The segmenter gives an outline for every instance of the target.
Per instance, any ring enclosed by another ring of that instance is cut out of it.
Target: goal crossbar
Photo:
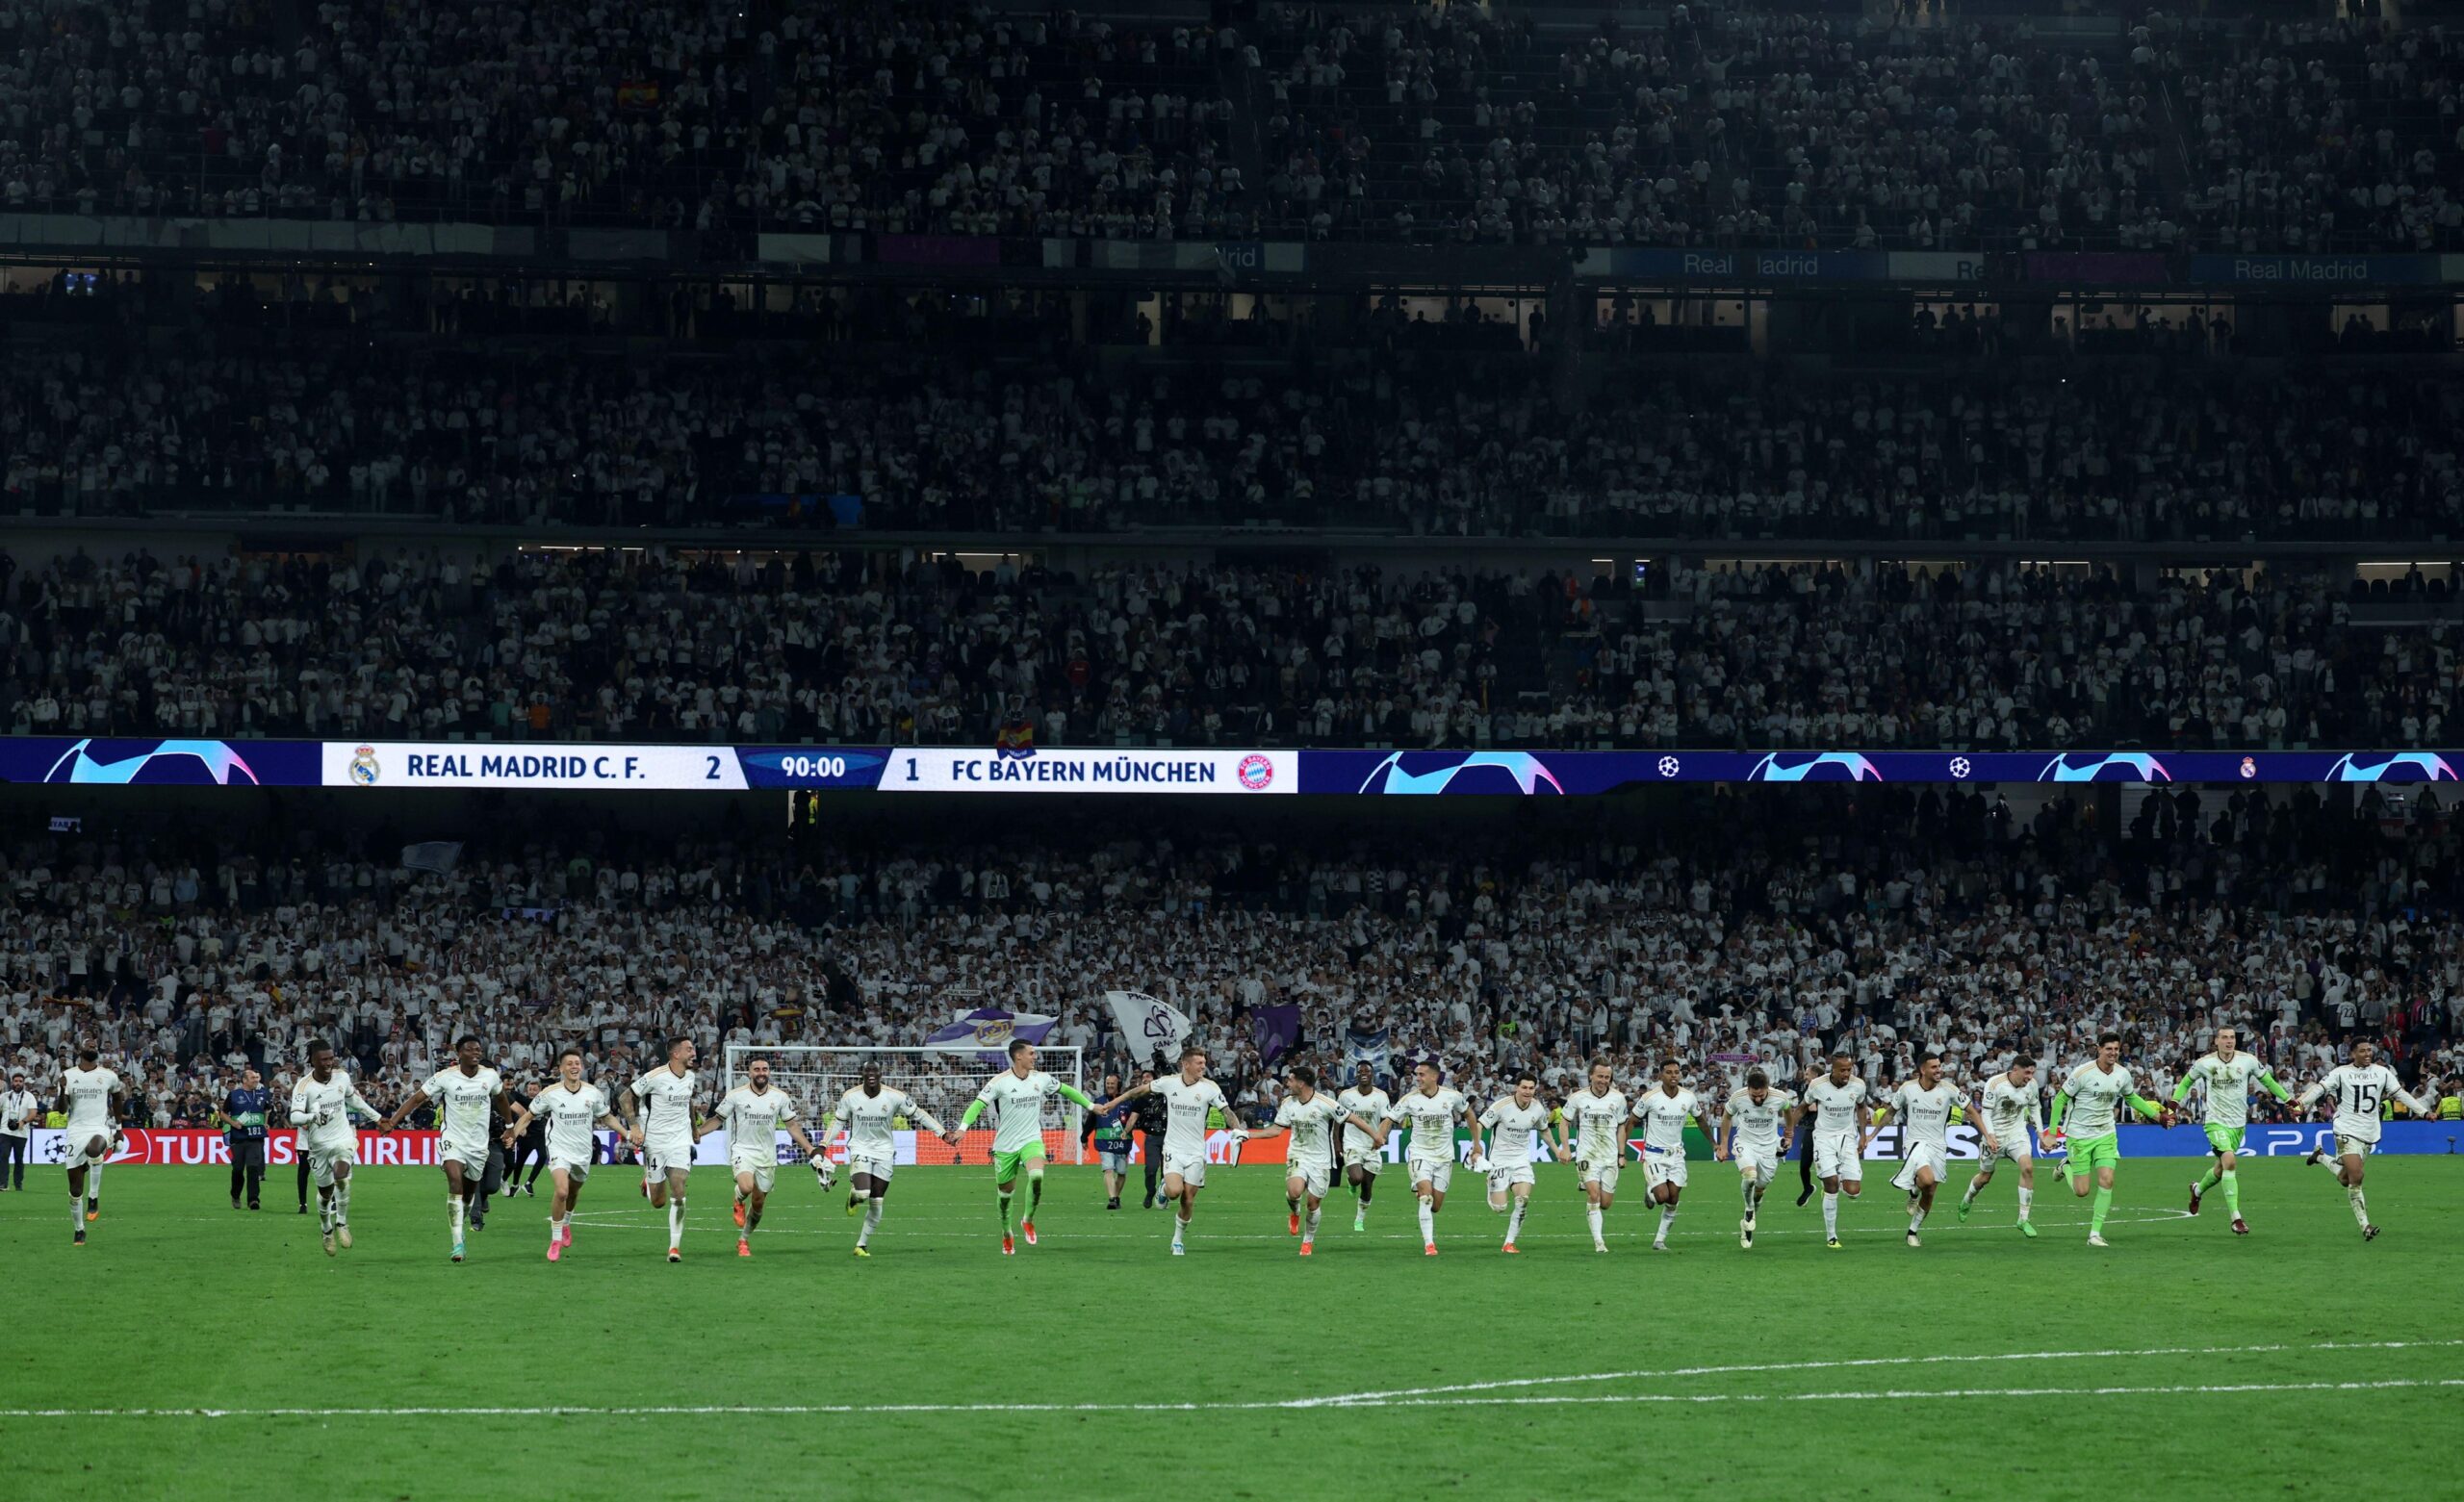
[[[1005,1066],[997,1054],[912,1046],[731,1044],[724,1049],[727,1088],[742,1082],[752,1059],[767,1059],[774,1086],[787,1091],[811,1132],[860,1080],[866,1064],[879,1065],[885,1087],[904,1091],[946,1128],[954,1129],[986,1082]],[[902,1131],[913,1131],[913,1158],[908,1158],[902,1137],[901,1160],[927,1164],[987,1161],[997,1122],[986,1116],[965,1133],[956,1153],[924,1132],[920,1122],[900,1122]],[[1082,1109],[1059,1098],[1045,1104],[1040,1120],[1048,1156],[1057,1162],[1085,1162]],[[1084,1059],[1077,1046],[1038,1046],[1039,1069],[1084,1093]],[[844,1158],[844,1131],[834,1131],[832,1158]]]

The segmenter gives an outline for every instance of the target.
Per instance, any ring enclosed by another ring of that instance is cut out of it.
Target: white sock
[[[1822,1210],[1827,1238],[1835,1239],[1837,1235],[1838,1198],[1836,1193],[1827,1192],[1822,1195]]]
[[[1741,1196],[1745,1214],[1749,1217],[1754,1215],[1758,1202],[1757,1185],[1753,1179],[1741,1179]]]
[[[1596,1204],[1587,1206],[1586,1216],[1591,1234],[1596,1243],[1604,1241],[1604,1237],[1603,1209]]]
[[[685,1206],[683,1196],[671,1196],[668,1208],[668,1220],[671,1248],[680,1247]]]
[[[552,1242],[560,1241],[564,1231],[568,1223],[568,1216],[552,1216]]]
[[[1980,1190],[1980,1181],[1972,1178],[1963,1194],[1962,1203],[1964,1207],[1972,1206]]]
[[[1308,1244],[1313,1243],[1319,1227],[1322,1213],[1322,1207],[1313,1206],[1306,1214],[1303,1225],[1303,1243]]]
[[[886,1200],[872,1197],[868,1202],[857,1244],[860,1247],[866,1244],[870,1235],[879,1226],[886,1210]]]
[[[1430,1201],[1424,1197],[1419,1200],[1419,1209],[1418,1218],[1425,1245],[1434,1245],[1434,1210]]]
[[[2018,1219],[2023,1222],[2030,1220],[2034,1191],[2031,1187],[2022,1186],[2016,1191],[2019,1209]]]
[[[1527,1200],[1519,1198],[1514,1202],[1505,1239],[1510,1245],[1517,1239],[1527,1204]]]
[[[71,1195],[72,1205],[72,1224],[82,1233],[85,1225],[85,1197],[81,1192]]]
[[[1659,1227],[1655,1238],[1656,1243],[1664,1243],[1678,1212],[1677,1207],[1672,1205],[1663,1207],[1660,1213]]]
[[[1176,1213],[1173,1235],[1173,1244],[1182,1244],[1190,1222],[1187,1216]]]
[[[449,1218],[453,1240],[460,1243],[464,1238],[466,1209],[465,1202],[457,1195],[449,1195]]]
[[[2370,1224],[2363,1190],[2357,1186],[2351,1186],[2347,1189],[2348,1198],[2358,1225],[2366,1230]]]
[[[1930,1211],[1920,1205],[1911,1211],[1910,1230],[1912,1233],[1920,1229]]]

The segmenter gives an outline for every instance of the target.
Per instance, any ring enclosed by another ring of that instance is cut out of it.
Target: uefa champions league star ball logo
[[[1241,786],[1249,791],[1263,791],[1270,786],[1274,776],[1273,763],[1268,756],[1253,753],[1245,757],[1238,764],[1236,775]]]
[[[1963,756],[1956,756],[1949,763],[1949,773],[1954,779],[1966,779],[1970,775],[1972,767],[1968,759]]]
[[[1662,756],[1657,762],[1657,770],[1664,779],[1676,776],[1681,769],[1681,763],[1676,756]]]
[[[381,776],[381,768],[372,747],[363,745],[356,748],[350,765],[350,776],[354,783],[364,786],[374,786]]]

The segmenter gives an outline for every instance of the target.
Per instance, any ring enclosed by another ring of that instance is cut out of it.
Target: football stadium
[[[1175,1488],[1222,1496],[2234,1495],[2276,1488],[2438,1494],[2464,1403],[2464,45],[2451,0],[2278,0],[2177,13],[2105,0],[1757,0],[1753,7],[808,0],[458,7],[430,0],[0,0],[0,1435],[14,1496],[566,1497],[1058,1498]]]

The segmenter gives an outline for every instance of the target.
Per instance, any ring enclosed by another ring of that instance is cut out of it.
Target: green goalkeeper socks
[[[2234,1171],[2225,1171],[2220,1175],[2229,1210],[2234,1219],[2240,1219],[2238,1193],[2238,1173]]]
[[[997,1191],[1000,1218],[1005,1235],[1010,1233],[1013,1223],[1013,1192],[1006,1188]]]
[[[2194,1186],[2196,1192],[2203,1194],[2216,1185],[2224,1177],[2212,1162]]]
[[[2099,1186],[2094,1192],[2092,1203],[2091,1235],[2100,1235],[2113,1198],[2113,1190]]]

